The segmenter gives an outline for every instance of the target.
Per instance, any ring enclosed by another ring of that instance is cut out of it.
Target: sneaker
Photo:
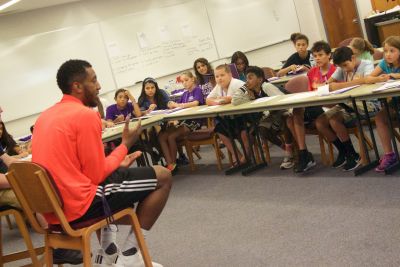
[[[124,256],[122,253],[118,258],[118,264],[122,266],[137,267],[145,267],[144,262],[140,251],[137,251],[134,255],[128,256]],[[153,267],[162,267],[164,266],[160,264],[155,262],[152,262]]]
[[[294,165],[294,160],[292,156],[285,156],[280,166],[280,167],[281,170],[285,169],[289,169],[293,167]]]
[[[189,161],[185,154],[181,154],[183,155],[180,155],[176,161],[177,164],[180,165],[188,165],[189,163]]]
[[[83,256],[81,252],[77,250],[65,249],[58,248],[53,250],[53,264],[68,264],[75,265],[82,264],[83,262]]]
[[[93,267],[99,267],[114,266],[112,267],[123,266],[117,264],[118,257],[120,256],[120,250],[113,254],[108,254],[101,248],[100,247],[97,251],[96,255],[95,255]]]
[[[336,160],[332,165],[333,168],[339,168],[345,165],[346,163],[346,158],[344,153],[339,153]]]
[[[297,165],[294,170],[295,172],[299,173],[308,171],[310,169],[316,165],[313,156],[310,152],[308,152],[304,155],[302,152],[299,156],[299,161]]]
[[[384,172],[385,170],[386,169],[397,162],[397,158],[394,152],[392,152],[384,155],[383,156],[380,160],[379,166],[375,168],[375,171],[380,172]]]
[[[346,162],[343,168],[344,171],[351,171],[355,169],[359,166],[360,166],[361,162],[361,158],[359,154],[358,153],[354,153],[356,154],[351,155],[346,158]]]

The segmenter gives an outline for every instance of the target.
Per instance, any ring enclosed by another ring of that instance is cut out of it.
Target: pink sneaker
[[[387,168],[392,165],[396,163],[397,159],[395,153],[393,152],[385,154],[384,154],[382,158],[380,159],[379,166],[375,168],[375,171],[380,172],[384,172],[386,168]]]

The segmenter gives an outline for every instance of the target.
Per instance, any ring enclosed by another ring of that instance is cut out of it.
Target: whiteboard
[[[0,105],[4,111],[2,117],[4,121],[9,121],[39,113],[59,101],[62,95],[61,91],[58,87],[56,81],[56,73],[61,64],[67,60],[72,59],[82,59],[90,62],[97,74],[100,84],[102,87],[101,93],[114,90],[116,88],[98,24],[91,24],[83,26],[67,28],[56,31],[5,41],[0,41],[0,71],[1,75],[0,84]]]
[[[293,32],[299,32],[300,29],[295,5],[293,0],[253,0],[249,1],[237,0],[204,0],[208,13],[218,52],[221,57],[231,57],[234,52],[239,50],[245,52],[277,43],[287,40]]]
[[[157,78],[193,67],[194,60],[202,56],[211,61],[218,58],[212,33],[203,0],[196,0],[176,5],[123,16],[100,22],[102,32],[110,60],[113,74],[119,88],[128,86],[149,76]]]

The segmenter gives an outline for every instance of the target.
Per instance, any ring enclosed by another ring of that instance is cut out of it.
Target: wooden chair
[[[270,77],[275,77],[276,75],[275,71],[272,68],[268,67],[263,67],[262,69],[264,73],[264,78],[267,79],[272,78]]]
[[[205,129],[196,130],[190,133],[183,139],[182,143],[185,147],[189,160],[190,168],[193,172],[196,169],[193,157],[193,153],[195,153],[199,159],[201,157],[194,148],[195,147],[203,145],[213,145],[217,161],[218,170],[222,171],[222,162],[223,154],[219,147],[218,136],[214,131],[213,119],[209,118],[207,120],[207,128]]]
[[[45,236],[45,256],[47,266],[53,266],[53,248],[62,248],[82,251],[84,266],[91,266],[91,259],[90,238],[92,233],[106,226],[107,222],[105,218],[98,218],[82,223],[73,225],[68,222],[62,209],[63,203],[59,195],[52,179],[44,168],[37,164],[30,162],[15,162],[9,166],[9,171],[6,175],[10,184],[16,195],[30,223],[35,231]],[[132,208],[128,208],[112,214],[116,222],[121,219],[128,219],[136,236],[141,253],[146,267],[152,266],[151,260],[145,243],[137,217]],[[49,226],[49,229],[42,228],[34,215],[36,213],[51,213],[55,215],[60,222],[60,225]]]
[[[340,47],[349,46],[351,42],[354,37],[350,37],[352,38],[348,38],[346,39],[341,41],[338,45],[338,47]]]
[[[43,254],[45,248],[43,247],[34,248],[30,236],[29,232],[24,220],[22,213],[18,210],[12,207],[8,206],[2,206],[0,209],[0,218],[7,216],[13,216],[20,232],[24,240],[27,250],[18,252],[10,253],[12,254],[3,255],[2,244],[2,230],[0,224],[0,267],[1,267],[6,263],[21,260],[21,259],[30,258],[32,262],[32,266],[37,267],[42,265],[39,259],[38,259],[37,255]]]
[[[294,77],[287,82],[285,86],[285,90],[291,93],[297,93],[304,92],[308,91],[308,80],[307,76],[303,75],[305,76],[298,76]],[[325,142],[328,146],[329,144],[324,136],[320,134],[314,125],[310,125],[310,126],[305,128],[305,131],[306,135],[316,135],[318,138],[321,154],[321,160],[324,165],[329,165],[329,160],[327,156],[325,144]]]
[[[381,52],[379,49],[374,49],[373,59],[376,60],[378,60],[382,59],[384,54],[382,50]]]

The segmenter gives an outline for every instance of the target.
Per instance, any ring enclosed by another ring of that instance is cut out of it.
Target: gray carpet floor
[[[276,148],[271,148],[272,164],[246,177],[237,174],[227,177],[217,170],[212,148],[202,147],[200,152],[203,158],[196,161],[199,170],[192,172],[186,167],[181,168],[178,174],[173,177],[174,183],[166,208],[147,238],[153,260],[162,263],[165,267],[210,266],[400,266],[400,184],[399,173],[388,176],[371,171],[359,177],[355,177],[353,173],[329,168],[320,164],[319,149],[314,139],[310,137],[309,148],[315,155],[318,165],[307,174],[295,175],[292,170],[279,171],[281,152]],[[24,243],[16,230],[10,231],[3,222],[3,244],[5,252],[15,251],[24,247]],[[36,245],[42,244],[42,236],[32,233]],[[125,235],[128,231],[126,227],[120,227],[120,237]],[[5,266],[19,266],[27,261],[22,261]],[[93,237],[93,248],[98,247],[97,240]]]

